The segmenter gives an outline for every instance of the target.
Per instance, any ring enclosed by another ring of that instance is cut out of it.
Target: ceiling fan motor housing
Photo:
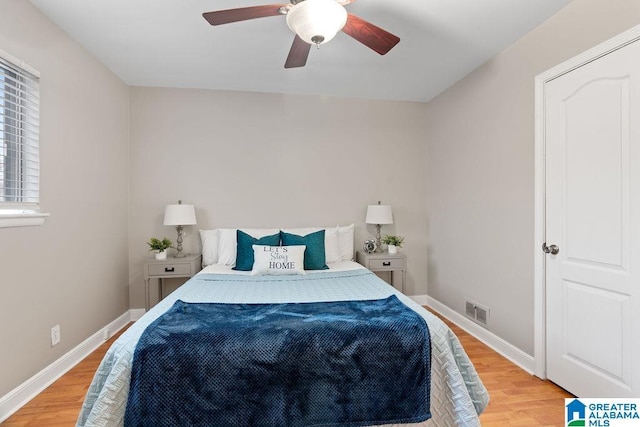
[[[307,43],[317,45],[325,43],[331,40],[344,26],[347,20],[347,13],[343,6],[334,0],[304,0],[291,7],[286,16],[286,21],[289,28],[293,31],[303,40]]]

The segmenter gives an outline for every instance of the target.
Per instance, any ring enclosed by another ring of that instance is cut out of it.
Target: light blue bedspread
[[[146,327],[174,304],[179,299],[186,302],[265,303],[339,301],[382,299],[394,294],[406,305],[421,315],[428,323],[432,346],[431,387],[431,404],[432,420],[410,425],[433,426],[480,426],[478,415],[488,405],[489,396],[474,368],[455,335],[443,322],[407,297],[394,289],[368,270],[356,270],[335,272],[329,271],[301,276],[255,276],[214,274],[199,274],[161,301],[117,339],[108,351],[100,365],[86,396],[77,426],[122,426],[128,397],[133,356],[137,342]]]

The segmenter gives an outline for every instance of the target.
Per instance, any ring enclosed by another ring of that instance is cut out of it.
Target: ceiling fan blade
[[[400,40],[398,37],[356,16],[349,13],[346,23],[342,30],[345,33],[381,55],[385,54],[393,48]]]
[[[311,45],[302,40],[297,34],[295,37],[285,64],[285,68],[290,68],[301,67],[305,66],[308,56],[310,51]]]
[[[203,13],[203,17],[212,25],[220,25],[235,22],[265,17],[281,15],[280,10],[284,5],[280,4],[274,4],[270,5],[266,5],[232,9],[209,12]]]

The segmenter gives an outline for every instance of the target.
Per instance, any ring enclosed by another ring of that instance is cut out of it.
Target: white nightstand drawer
[[[148,276],[168,276],[175,275],[180,276],[191,275],[191,263],[182,263],[166,264],[148,264]]]
[[[373,270],[382,270],[386,269],[393,270],[399,270],[405,268],[405,259],[369,259],[369,268]]]

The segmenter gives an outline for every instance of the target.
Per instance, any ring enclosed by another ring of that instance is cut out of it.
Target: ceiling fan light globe
[[[334,0],[306,0],[297,4],[290,9],[286,16],[286,21],[289,28],[293,31],[303,40],[307,43],[316,45],[323,44],[331,40],[344,26],[347,20],[347,13],[343,6],[339,4]],[[321,44],[314,41],[322,39]]]

